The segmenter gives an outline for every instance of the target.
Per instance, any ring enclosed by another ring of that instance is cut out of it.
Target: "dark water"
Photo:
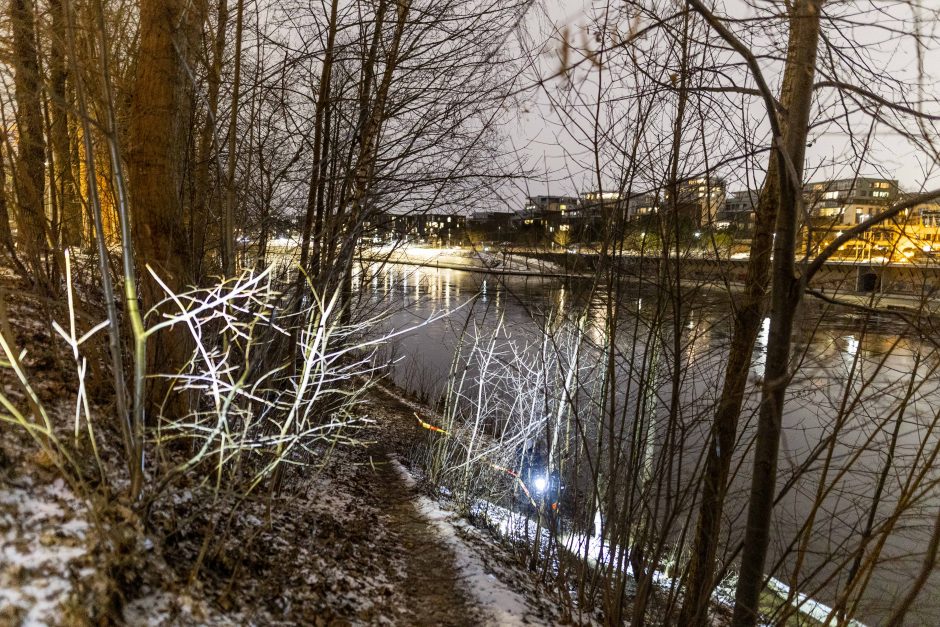
[[[893,319],[865,320],[850,312],[808,303],[797,325],[794,350],[799,363],[787,399],[780,459],[781,487],[801,467],[811,451],[838,428],[837,444],[805,469],[776,507],[771,559],[784,553],[812,513],[814,501],[819,503],[797,584],[800,591],[831,605],[851,562],[846,548],[855,547],[873,506],[875,486],[881,477],[897,424],[894,459],[875,513],[875,526],[893,526],[855,616],[871,626],[884,620],[918,572],[939,502],[931,457],[940,445],[934,425],[940,406],[940,385],[934,372],[938,359],[934,346]],[[536,345],[546,325],[555,331],[583,316],[585,341],[604,347],[612,309],[620,329],[615,346],[626,381],[631,360],[648,359],[655,345],[663,369],[652,398],[662,412],[672,396],[668,367],[675,360],[669,352],[678,335],[683,377],[680,388],[682,421],[687,425],[688,460],[695,460],[719,390],[731,327],[729,316],[732,295],[701,290],[685,293],[679,322],[655,288],[627,286],[615,308],[604,290],[592,290],[585,281],[495,277],[466,272],[389,265],[356,278],[356,290],[377,311],[390,312],[379,326],[383,331],[417,327],[396,340],[394,348],[400,359],[393,370],[397,384],[431,400],[438,397],[446,381],[460,337],[485,336],[501,325],[500,341]],[[940,577],[932,576],[905,624],[940,625]],[[752,417],[762,375],[767,326],[766,320],[755,353],[742,430],[745,443],[753,431]],[[727,508],[732,536],[740,532],[749,481],[749,460],[743,460]],[[897,521],[890,516],[912,475],[920,473],[923,486]],[[795,561],[786,557],[775,571],[775,577],[789,584]],[[430,323],[423,322],[449,310],[454,312]]]

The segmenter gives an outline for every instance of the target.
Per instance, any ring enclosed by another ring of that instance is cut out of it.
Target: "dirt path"
[[[388,514],[387,524],[393,540],[401,547],[405,573],[404,582],[407,608],[414,625],[445,625],[449,626],[478,625],[485,621],[481,611],[467,595],[461,584],[454,554],[444,545],[427,520],[416,508],[413,491],[394,470],[387,460],[391,453],[383,446],[375,445],[372,450],[376,462],[374,473],[376,496],[381,508]]]
[[[418,508],[415,491],[393,466],[391,460],[404,459],[416,438],[423,436],[415,421],[408,420],[411,409],[397,398],[376,389],[372,408],[378,421],[375,440],[369,451],[374,463],[376,490],[375,497],[388,515],[389,530],[403,551],[401,556],[405,566],[405,585],[409,612],[417,625],[479,625],[486,622],[486,617],[466,590],[453,553]]]
[[[247,624],[306,625],[321,627],[362,625],[445,626],[549,624],[554,622],[542,608],[542,592],[527,573],[506,569],[511,557],[481,531],[475,530],[423,493],[403,465],[414,442],[427,435],[413,418],[412,409],[395,398],[380,395],[363,405],[363,412],[376,423],[356,437],[375,443],[362,447],[341,446],[319,452],[328,461],[320,468],[298,468],[290,473],[280,494],[258,494],[243,501],[238,494],[223,494],[216,509],[222,516],[212,520],[210,508],[200,507],[214,498],[206,485],[196,484],[164,497],[152,510],[146,531],[151,541],[136,537],[122,574],[128,579],[112,622],[156,627],[223,626]],[[59,624],[68,612],[94,607],[97,574],[98,554],[87,552],[81,537],[62,536],[62,529],[86,530],[77,505],[65,507],[55,486],[42,508],[32,505],[46,487],[6,482],[0,466],[0,533],[10,520],[26,524],[13,543],[21,561],[12,570],[0,568],[0,624],[15,623],[35,610],[40,600],[48,624]],[[207,533],[217,536],[202,562],[197,586],[188,582]],[[48,569],[31,555],[40,551],[45,561],[62,558]],[[15,447],[6,443],[0,430],[0,452],[7,457]],[[46,576],[51,570],[69,570],[58,580]],[[0,553],[13,551],[0,537]],[[8,471],[22,464],[2,464]],[[90,548],[101,542],[87,539]]]

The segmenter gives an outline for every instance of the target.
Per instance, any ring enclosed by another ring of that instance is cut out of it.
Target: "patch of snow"
[[[802,614],[807,615],[817,621],[824,623],[832,612],[832,608],[802,593],[796,592],[792,601],[792,605],[797,608]],[[776,593],[784,598],[788,598],[791,590],[789,586],[775,578],[770,578],[769,587],[773,589]],[[849,627],[866,627],[862,622],[853,619],[848,622]]]
[[[17,588],[5,587],[0,588],[0,607],[12,607],[24,609],[26,613],[20,620],[20,627],[43,627],[53,623],[61,603],[66,598],[71,586],[69,582],[60,577],[41,577],[35,579],[30,583]]]
[[[0,489],[0,528],[4,532],[0,538],[0,607],[13,609],[20,625],[27,627],[56,624],[61,615],[61,606],[68,598],[74,584],[70,571],[79,577],[92,575],[88,568],[74,569],[73,564],[87,553],[86,540],[89,525],[84,516],[84,507],[62,480],[57,480],[51,484],[37,485],[30,481],[20,482],[24,487],[7,487]]]
[[[418,495],[415,500],[416,508],[431,525],[442,542],[454,552],[455,564],[465,583],[468,591],[477,601],[483,611],[489,614],[494,625],[509,626],[531,624],[533,619],[527,605],[522,597],[491,574],[487,573],[482,561],[475,553],[456,533],[455,515],[441,508],[439,504],[427,497]],[[389,462],[405,484],[411,486],[415,485],[414,477],[402,464],[392,457]]]
[[[210,627],[235,626],[248,623],[241,614],[220,615],[209,608],[201,601],[184,594],[147,590],[145,595],[126,604],[123,609],[123,619],[126,624],[143,627],[167,627],[179,625],[196,625]]]
[[[525,516],[512,510],[479,498],[471,507],[471,512],[485,520],[505,537],[514,539],[525,538],[531,546],[535,543],[535,528],[526,524]],[[590,536],[582,534],[559,534],[558,542],[567,552],[580,557],[586,556],[590,564],[595,565],[602,563],[608,565],[611,559],[611,546],[596,534]],[[820,622],[825,622],[832,610],[826,605],[802,593],[796,592],[791,604],[798,609],[800,613]],[[727,607],[733,607],[736,581],[730,577],[722,581],[716,588],[712,596],[715,601]],[[652,576],[653,583],[661,589],[669,589],[678,584],[662,570],[655,570]],[[771,578],[769,585],[780,596],[787,598],[790,592],[790,587],[775,578]],[[541,546],[548,546],[549,536],[547,531],[542,529]],[[850,627],[867,627],[864,623],[853,619],[848,623]],[[599,511],[595,518],[595,530],[601,529],[601,519]],[[623,573],[629,576],[633,575],[632,568],[628,562]]]

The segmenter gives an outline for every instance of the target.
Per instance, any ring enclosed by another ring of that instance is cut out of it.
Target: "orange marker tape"
[[[417,413],[413,413],[422,427],[431,431],[441,433],[445,435],[450,435],[447,431],[441,428],[431,424],[424,421],[419,417]]]

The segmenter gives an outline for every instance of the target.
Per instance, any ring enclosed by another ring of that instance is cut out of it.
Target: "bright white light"
[[[849,355],[854,357],[857,354],[860,343],[860,341],[851,335],[844,338],[846,342],[846,351]]]
[[[536,477],[533,482],[533,486],[536,493],[541,494],[546,490],[548,483],[547,479],[544,477]]]

